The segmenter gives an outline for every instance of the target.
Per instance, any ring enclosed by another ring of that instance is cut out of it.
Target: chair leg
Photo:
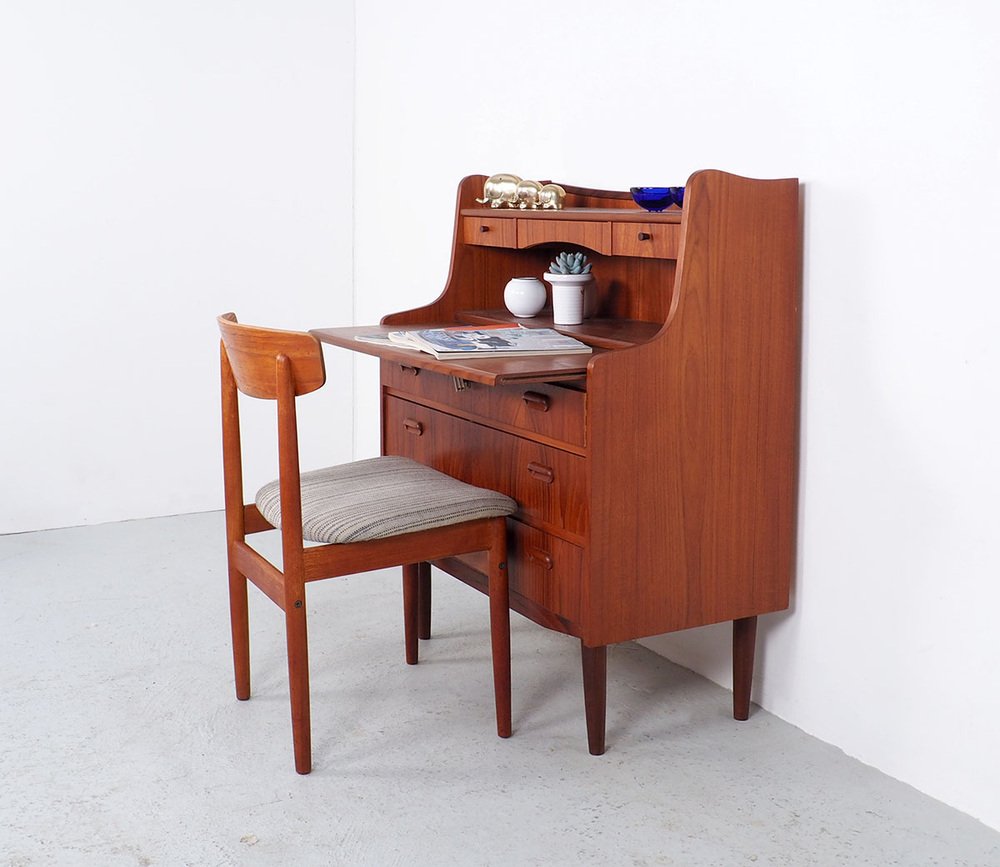
[[[494,525],[494,541],[489,553],[489,596],[492,652],[497,728],[498,735],[502,738],[510,737],[512,732],[509,586],[506,553],[506,524],[504,518],[498,518]]]
[[[230,564],[229,569],[229,590],[232,642],[236,693],[238,700],[247,700],[250,696],[250,677],[248,599],[247,579]]]
[[[300,774],[308,774],[311,770],[311,737],[307,630],[305,601],[303,597],[286,610],[286,632],[295,769]]]
[[[431,568],[429,563],[423,562],[418,564],[419,570],[418,595],[418,617],[419,627],[418,634],[420,639],[429,640],[431,636]]]
[[[403,581],[404,635],[405,655],[406,663],[410,665],[418,664],[418,631],[419,587],[419,564],[405,564],[402,567]]]

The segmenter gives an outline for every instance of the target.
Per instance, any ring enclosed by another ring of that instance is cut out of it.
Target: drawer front
[[[517,245],[520,249],[544,243],[561,242],[583,246],[602,254],[610,254],[612,250],[611,222],[569,221],[562,221],[535,219],[518,219],[517,224]]]
[[[384,403],[383,429],[385,453],[410,457],[468,483],[500,491],[518,501],[517,517],[531,524],[582,539],[587,523],[585,458],[394,397],[387,396]]]
[[[676,224],[648,223],[616,223],[613,227],[613,238],[612,245],[614,255],[619,255],[656,258],[676,259],[678,254],[680,233],[680,226]]]
[[[510,521],[508,539],[509,578],[511,590],[570,621],[579,622],[581,617],[584,578],[582,574],[583,564],[583,552],[581,548],[556,537],[516,521]]]
[[[586,394],[580,391],[542,383],[526,385],[489,386],[470,382],[461,391],[457,390],[452,377],[393,362],[382,361],[383,385],[404,392],[416,402],[429,402],[440,408],[453,409],[531,438],[539,437],[579,447],[585,445],[585,416]]]
[[[483,246],[516,248],[516,220],[511,218],[494,218],[462,217],[462,223],[463,241],[467,244]]]

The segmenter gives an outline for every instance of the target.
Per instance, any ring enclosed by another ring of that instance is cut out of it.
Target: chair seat
[[[515,501],[499,492],[469,485],[405,457],[384,456],[301,473],[303,537],[311,541],[326,543],[350,543],[384,538],[478,519],[510,515],[516,508]],[[256,505],[265,519],[275,527],[281,527],[279,482],[275,480],[262,487],[256,495]]]

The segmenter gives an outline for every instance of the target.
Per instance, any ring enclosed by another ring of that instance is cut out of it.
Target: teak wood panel
[[[425,307],[389,315],[383,319],[383,325],[397,328],[439,323],[452,323],[462,321],[460,314],[464,311],[504,309],[503,295],[506,284],[513,277],[533,276],[542,277],[560,247],[533,248],[521,251],[461,244],[456,256],[461,267],[453,266],[453,285],[462,287],[459,296],[439,299]],[[602,256],[587,250],[595,276],[596,310],[590,322],[619,319],[644,321],[662,326],[669,312],[675,279],[676,261],[672,259]],[[645,338],[653,337],[658,329],[653,329]],[[315,334],[323,341],[323,330]],[[372,351],[357,346],[358,351]]]
[[[516,247],[517,243],[516,221],[508,219],[483,217],[479,218],[465,217],[462,221],[463,243],[485,246],[510,247]]]
[[[610,222],[576,222],[549,220],[517,220],[517,247],[522,248],[536,246],[540,244],[562,243],[582,246],[599,253],[607,255],[612,253],[612,235]]]
[[[661,323],[618,318],[612,319],[601,317],[584,319],[579,325],[554,324],[551,309],[544,309],[532,319],[530,327],[548,327],[577,338],[594,348],[613,349],[622,349],[646,342],[656,335],[662,327]],[[464,324],[514,324],[520,321],[506,310],[489,310],[467,311],[458,311],[458,318]],[[579,384],[585,383],[585,378],[580,377]]]
[[[579,636],[578,626],[586,600],[583,550],[577,546],[510,518],[508,522],[508,538],[509,588],[512,607],[524,616],[548,628]],[[450,557],[435,565],[486,592],[484,579],[486,564],[485,556],[479,553]]]
[[[585,442],[585,414],[586,394],[580,391],[543,383],[526,385],[490,386],[465,382],[461,390],[456,389],[455,378],[420,369],[412,365],[383,361],[381,367],[383,385],[412,400],[432,407],[455,412],[474,420],[482,420],[501,429],[544,442],[573,447],[583,447]]]
[[[510,589],[567,621],[576,622],[580,621],[585,594],[585,576],[583,570],[583,550],[577,546],[512,519],[509,523],[508,547]]]
[[[601,644],[785,609],[794,559],[800,315],[798,187],[796,180],[754,181],[718,172],[698,172],[688,182],[674,304],[661,336],[632,350],[606,353],[592,364],[588,381],[591,509],[595,528],[588,549],[591,617],[583,632],[586,643]],[[642,383],[640,388],[624,388],[622,383]]]
[[[522,594],[519,587],[515,587],[515,567],[510,570],[510,595],[511,608],[537,624],[556,631],[579,637],[579,628],[576,622],[561,616],[535,599]],[[485,593],[489,590],[486,578],[486,558],[477,553],[434,560],[433,565]],[[508,518],[509,543],[517,530],[526,531],[533,529]],[[528,592],[536,592],[534,581],[529,578],[524,586]],[[563,584],[564,588],[576,588],[577,578]],[[552,591],[539,589],[538,592],[542,598],[549,598]],[[577,603],[567,601],[574,610]],[[561,557],[556,563],[570,561]],[[574,576],[583,574],[573,572]]]
[[[487,208],[479,206],[472,208],[460,207],[460,216],[477,218],[504,217],[526,220],[554,220],[560,222],[593,222],[600,221],[629,222],[649,222],[681,224],[682,210],[673,206],[662,212],[649,212],[635,204],[629,193],[610,191],[584,190],[577,188],[578,193],[567,196],[564,209],[558,211],[547,209],[533,210],[529,209]],[[593,206],[581,206],[577,203],[582,201],[599,202]]]
[[[676,259],[679,250],[680,234],[680,227],[676,224],[646,223],[615,223],[612,228],[612,252],[617,256],[637,256],[642,257]]]
[[[579,544],[587,530],[587,508],[585,459],[580,456],[506,433],[388,395],[383,404],[383,452],[387,454],[410,457],[466,482],[500,491],[515,499],[519,507],[516,517],[527,523]]]

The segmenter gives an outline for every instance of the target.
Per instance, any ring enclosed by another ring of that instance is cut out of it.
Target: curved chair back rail
[[[233,312],[220,315],[217,319],[225,349],[239,390],[249,396],[266,399],[278,399],[276,373],[278,356],[284,356],[291,365],[295,396],[301,396],[323,387],[326,379],[324,362],[321,347],[316,338],[307,333],[264,328],[240,324]]]

